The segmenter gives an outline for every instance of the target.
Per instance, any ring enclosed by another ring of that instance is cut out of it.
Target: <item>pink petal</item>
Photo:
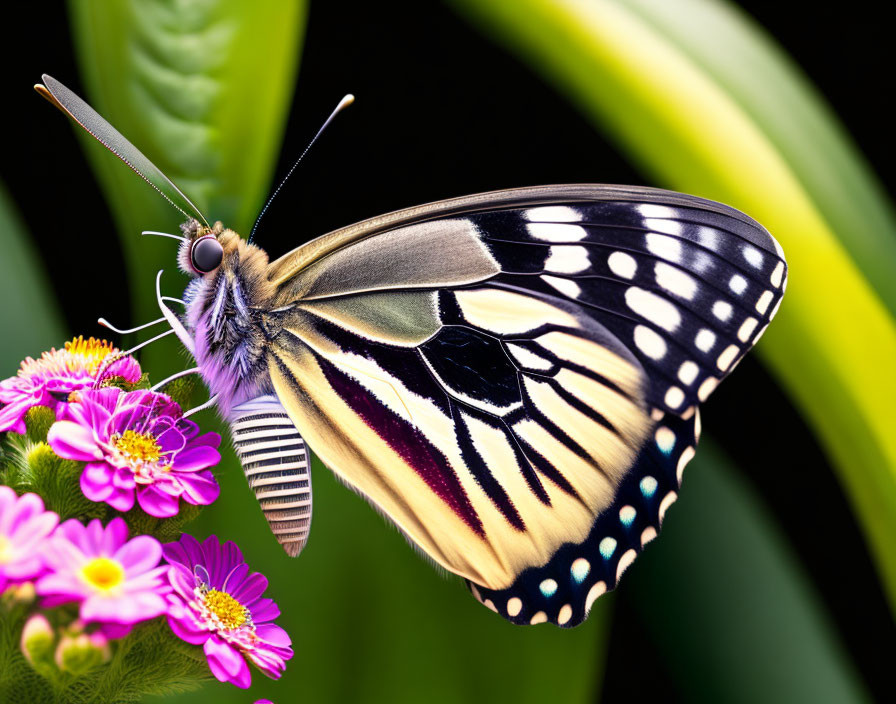
[[[219,681],[231,683],[242,689],[248,688],[251,682],[251,675],[247,664],[242,656],[238,652],[215,635],[212,635],[204,644],[203,649],[207,657],[211,671]]]
[[[117,550],[113,557],[124,566],[129,579],[136,575],[149,571],[157,566],[162,556],[161,544],[155,538],[145,535],[140,535],[129,541]],[[117,518],[112,522],[119,521],[124,524],[123,519]],[[128,528],[124,525],[125,537]]]
[[[111,555],[116,554],[123,545],[127,542],[129,533],[127,525],[123,518],[117,516],[109,522],[104,533],[100,549],[104,555]]]
[[[274,624],[262,624],[256,628],[257,635],[264,641],[269,644],[279,648],[289,648],[291,645],[291,639],[285,630]]]
[[[151,592],[128,594],[120,598],[112,598],[106,595],[93,594],[88,597],[81,605],[80,616],[86,621],[103,621],[128,624],[150,619],[163,614],[167,612],[167,606],[162,596]]]
[[[137,499],[141,508],[149,515],[159,518],[164,518],[171,517],[177,514],[179,509],[179,502],[177,497],[172,496],[155,485],[141,486],[137,491]]]
[[[49,431],[47,440],[56,455],[65,458],[80,461],[89,461],[102,458],[102,454],[99,450],[92,431],[88,428],[70,421],[62,420],[53,424]]]
[[[183,499],[189,503],[196,505],[208,505],[214,502],[220,494],[220,487],[211,472],[198,472],[192,474],[186,475],[180,478],[180,484],[183,490]]]
[[[176,618],[170,615],[167,619],[169,626],[177,637],[186,642],[195,645],[202,645],[209,639],[209,632],[198,627],[193,620],[189,618]]]
[[[174,457],[173,468],[179,472],[187,472],[207,469],[218,464],[221,457],[219,452],[212,447],[205,445],[200,445],[183,450]]]
[[[80,487],[85,496],[92,501],[97,502],[105,501],[115,490],[112,484],[113,469],[109,465],[104,462],[92,462],[87,464],[80,478]]]

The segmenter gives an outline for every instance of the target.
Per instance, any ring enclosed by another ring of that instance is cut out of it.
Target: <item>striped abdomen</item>
[[[275,536],[290,556],[296,557],[305,546],[310,528],[312,504],[310,465],[304,441],[276,397],[269,395],[253,399],[234,408],[231,417],[231,429],[234,446],[248,481]]]

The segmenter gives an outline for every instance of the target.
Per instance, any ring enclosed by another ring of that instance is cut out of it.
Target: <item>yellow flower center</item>
[[[247,619],[247,610],[235,599],[230,595],[225,592],[212,589],[205,592],[205,605],[220,621],[224,627],[229,630],[236,629],[246,623]]]
[[[95,373],[104,359],[110,354],[118,351],[111,343],[104,340],[98,339],[92,337],[86,340],[80,336],[70,341],[66,342],[64,347],[65,351],[74,356],[81,358],[82,363],[87,370],[91,373]]]
[[[11,559],[11,554],[10,543],[5,535],[0,535],[0,565],[4,564]]]
[[[160,459],[161,449],[153,436],[148,434],[139,433],[132,430],[126,430],[122,435],[115,439],[115,446],[126,458],[151,462]]]
[[[125,573],[121,564],[114,560],[103,557],[99,557],[93,559],[84,566],[81,571],[83,578],[92,586],[104,591],[109,591],[120,585],[124,581]]]

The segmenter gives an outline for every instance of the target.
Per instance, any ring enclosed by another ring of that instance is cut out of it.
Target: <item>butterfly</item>
[[[475,598],[513,623],[573,626],[584,620],[597,597],[616,587],[621,575],[658,532],[701,434],[699,407],[758,340],[777,311],[786,287],[787,267],[781,247],[760,224],[733,208],[696,197],[652,188],[602,185],[560,185],[517,188],[445,200],[382,215],[321,236],[272,261],[262,249],[219,223],[210,225],[191,201],[138,150],[74,93],[47,75],[36,89],[99,140],[187,216],[178,256],[180,267],[193,277],[183,296],[184,314],[171,311],[157,284],[158,304],[166,321],[194,357],[211,401],[229,423],[242,468],[276,537],[290,555],[297,555],[306,542],[312,513],[308,447],[346,484],[364,497],[436,564],[464,579]]]

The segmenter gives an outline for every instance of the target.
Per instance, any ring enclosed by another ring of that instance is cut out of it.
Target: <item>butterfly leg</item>
[[[162,388],[175,379],[201,372],[199,367],[194,367],[192,368],[175,373],[151,387],[150,391],[157,391]]]
[[[160,289],[160,281],[163,270],[159,270],[156,279],[156,290],[157,302],[164,317],[187,350],[195,356],[195,346],[191,336],[177,316],[168,308],[163,299]]]

